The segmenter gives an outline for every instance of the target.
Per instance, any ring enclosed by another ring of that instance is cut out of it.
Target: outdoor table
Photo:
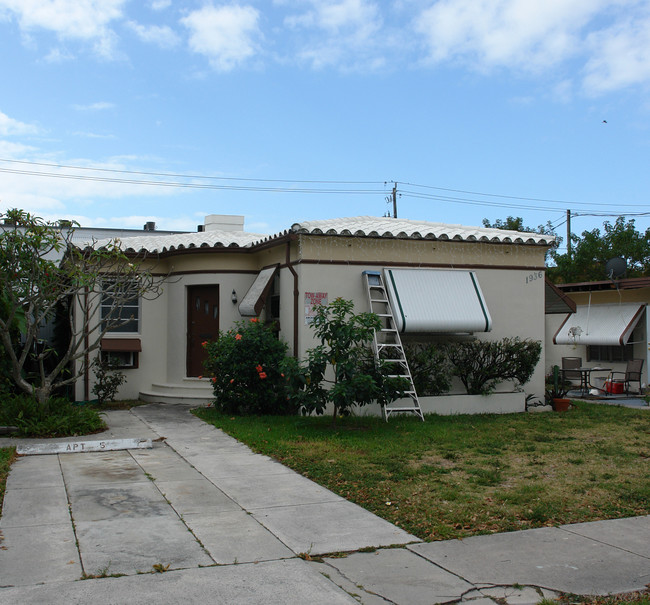
[[[581,397],[589,393],[590,389],[595,389],[603,391],[604,389],[591,385],[591,372],[610,372],[612,368],[596,367],[580,367],[578,368],[562,369],[563,378],[565,374],[569,372],[580,372],[580,387]]]

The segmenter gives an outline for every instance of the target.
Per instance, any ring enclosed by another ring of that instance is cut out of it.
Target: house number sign
[[[531,282],[543,279],[543,271],[539,271],[531,273],[530,274],[526,276],[526,284],[533,283]]]

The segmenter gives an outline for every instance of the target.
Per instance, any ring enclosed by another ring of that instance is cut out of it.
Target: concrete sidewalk
[[[5,539],[0,546],[0,603],[80,603],[99,598],[108,603],[193,602],[230,603],[397,603],[412,604],[462,601],[477,603],[536,603],[544,597],[553,598],[559,591],[580,594],[605,594],[642,590],[650,581],[650,517],[607,521],[442,542],[425,543],[264,456],[252,453],[247,447],[191,415],[185,406],[155,404],[107,414],[108,431],[87,439],[139,437],[155,439],[154,449],[22,457],[13,465],[7,486],[0,529]],[[348,556],[326,556],[344,551]]]

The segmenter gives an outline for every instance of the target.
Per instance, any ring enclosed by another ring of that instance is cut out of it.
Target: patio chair
[[[639,382],[639,393],[641,393],[641,376],[644,360],[642,359],[633,359],[628,361],[625,372],[611,372],[609,378],[613,382],[623,382],[625,393],[629,396],[630,382]],[[622,378],[616,378],[616,374],[623,376]]]
[[[572,381],[576,381],[581,384],[582,377],[581,372],[576,369],[582,367],[582,357],[562,357],[562,364],[563,376],[565,380]],[[575,367],[576,371],[570,371],[574,369]]]

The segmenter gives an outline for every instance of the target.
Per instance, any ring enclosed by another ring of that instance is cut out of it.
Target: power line
[[[397,181],[369,181],[270,179],[214,176],[186,173],[157,172],[69,165],[0,158],[0,162],[52,169],[80,171],[84,174],[0,167],[0,173],[106,183],[192,189],[219,190],[278,193],[365,195],[385,194],[388,182],[394,184],[392,196],[396,195]],[[498,199],[557,204],[563,207],[555,209],[542,205],[508,203],[448,195],[443,195],[403,189],[398,194],[411,198],[451,203],[507,209],[563,213],[553,222],[561,220],[566,212],[565,208],[573,206],[607,207],[616,206],[616,211],[573,212],[573,216],[596,216],[600,217],[631,216],[649,216],[650,212],[621,212],[622,208],[647,207],[647,204],[614,204],[582,202],[471,191],[412,183],[399,183],[407,187]],[[124,175],[155,178],[125,178],[117,175]],[[280,184],[285,186],[263,185],[263,183]],[[368,185],[377,187],[360,187]]]
[[[0,162],[4,162],[34,166],[40,166],[52,168],[62,168],[76,170],[90,171],[148,176],[155,176],[167,178],[178,178],[226,181],[263,182],[290,183],[313,184],[331,184],[364,185],[372,184],[377,185],[385,185],[386,181],[350,181],[328,180],[272,179],[251,178],[237,177],[226,177],[207,175],[160,172],[136,171],[132,170],[103,168],[38,162],[0,158]],[[0,169],[1,172],[6,170]]]

